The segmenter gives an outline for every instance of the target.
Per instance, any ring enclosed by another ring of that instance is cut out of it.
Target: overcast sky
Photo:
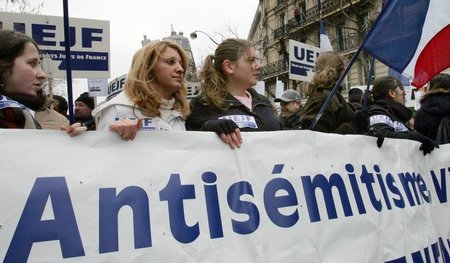
[[[228,37],[233,35],[229,31],[234,32],[241,38],[247,38],[252,21],[258,5],[258,0],[146,0],[113,1],[109,0],[69,0],[69,16],[79,18],[106,20],[110,21],[111,67],[111,79],[128,72],[131,59],[135,51],[141,47],[141,41],[144,35],[153,40],[162,38],[170,35],[171,26],[178,32],[182,31],[187,38],[193,30],[202,30],[209,34],[219,43],[223,38],[217,32]],[[212,51],[216,46],[204,35],[199,33],[197,39],[191,41],[191,46],[198,66],[199,60]],[[63,0],[45,0],[41,15],[48,15],[63,16]]]

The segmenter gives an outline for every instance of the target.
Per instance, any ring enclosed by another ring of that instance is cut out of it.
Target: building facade
[[[295,89],[304,94],[301,88],[301,81],[289,80],[289,52],[288,47],[290,39],[319,47],[320,37],[320,19],[323,22],[334,51],[338,52],[346,59],[350,60],[362,41],[368,30],[378,15],[381,9],[382,0],[260,0],[258,8],[255,14],[248,38],[256,46],[258,55],[262,57],[264,65],[261,72],[260,80],[264,81],[267,95],[273,98],[275,93],[276,81],[282,81],[285,89]],[[367,84],[367,77],[369,70],[370,57],[362,51],[357,60],[353,65],[343,83],[345,93],[350,87],[363,85]],[[374,76],[384,76],[388,74],[388,68],[379,62],[375,62]]]

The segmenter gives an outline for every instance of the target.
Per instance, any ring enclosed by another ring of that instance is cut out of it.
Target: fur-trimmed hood
[[[437,114],[441,115],[446,113],[450,113],[450,90],[438,89],[436,90],[432,90],[424,94],[420,100],[421,106],[422,109],[427,112],[433,114]]]

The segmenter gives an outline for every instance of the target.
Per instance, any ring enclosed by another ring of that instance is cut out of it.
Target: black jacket
[[[385,137],[394,138],[408,139],[412,140],[421,141],[421,136],[417,131],[413,130],[406,124],[412,117],[412,111],[405,106],[393,100],[389,99],[376,100],[369,108],[370,124],[370,132],[375,133],[381,135]]]
[[[301,107],[299,110],[288,117],[287,118],[280,114],[280,118],[279,119],[283,130],[297,130],[301,129],[301,124],[300,119],[302,111]]]
[[[206,121],[225,117],[234,120],[239,127],[241,131],[273,131],[280,130],[281,126],[272,108],[270,101],[265,97],[259,94],[253,89],[248,90],[252,97],[252,110],[249,109],[230,94],[228,93],[225,101],[228,105],[228,109],[224,111],[216,108],[212,105],[206,105],[202,99],[202,94],[191,100],[191,113],[186,121],[186,129],[197,131],[201,130]]]
[[[446,116],[450,118],[450,91],[437,90],[435,91],[430,91],[424,95],[421,101],[421,108],[417,112],[415,116],[414,128],[423,135],[424,135],[434,140],[436,140],[437,131],[440,120]]]

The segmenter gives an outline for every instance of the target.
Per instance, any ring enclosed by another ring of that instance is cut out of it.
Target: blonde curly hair
[[[139,107],[144,115],[151,117],[159,116],[161,115],[159,109],[161,105],[162,98],[160,92],[156,89],[153,74],[154,68],[161,56],[168,47],[175,49],[179,53],[182,60],[182,67],[185,73],[188,67],[188,59],[182,47],[176,43],[171,41],[155,41],[148,44],[136,52],[133,58],[132,65],[128,74],[124,89],[125,94],[128,96],[135,106]],[[187,88],[184,82],[181,88],[174,94],[175,102],[174,109],[182,113],[183,118],[187,118],[190,112],[189,103],[187,99]]]
[[[319,89],[332,89],[334,85],[337,81],[345,69],[344,61],[343,60],[338,53],[332,52],[325,52],[320,54],[317,58],[315,62],[315,74],[312,81],[310,82],[305,90],[308,95],[312,95]]]

